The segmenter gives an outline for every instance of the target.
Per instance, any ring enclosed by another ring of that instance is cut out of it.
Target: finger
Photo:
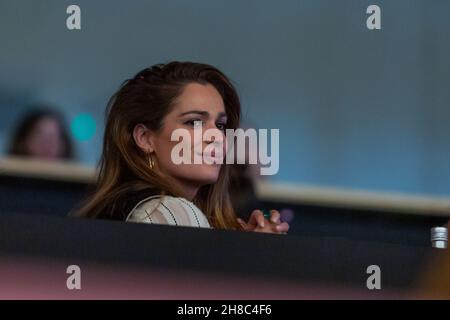
[[[264,228],[265,222],[264,224],[265,219],[263,215],[262,211],[258,210],[254,210],[251,215],[248,223],[252,225],[258,226],[262,228]]]
[[[280,219],[281,217],[280,213],[276,210],[270,210],[271,214],[270,221],[273,223],[277,224],[281,223]]]
[[[254,210],[251,214],[248,220],[248,224],[256,225],[257,224],[256,222],[255,215],[258,211],[259,210]]]
[[[275,227],[278,232],[284,233],[288,232],[290,227],[288,223],[286,222],[284,222],[280,224]]]
[[[245,223],[242,219],[238,218],[237,217],[237,221],[240,226],[241,226],[242,230],[247,231],[248,231],[252,228],[250,226]]]
[[[255,218],[259,227],[264,228],[265,226],[265,220],[266,220],[262,212],[258,210],[259,211],[255,213]]]

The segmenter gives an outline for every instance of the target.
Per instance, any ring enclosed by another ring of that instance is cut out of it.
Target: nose
[[[204,141],[206,144],[210,144],[213,143],[222,145],[225,139],[224,140],[224,136],[223,132],[218,129],[213,129],[209,131],[206,133]]]
[[[215,123],[213,123],[208,125],[208,126],[204,128],[205,132],[204,137],[204,142],[208,144],[213,143],[220,144],[218,143],[222,144],[224,140],[224,133],[216,127]]]
[[[219,143],[223,143],[224,139],[223,134],[220,130],[216,130],[218,131],[213,134],[212,134],[205,136],[205,143],[210,144],[210,143],[214,143],[218,144]]]
[[[217,149],[221,150],[219,154],[215,154],[218,156],[226,151],[226,143],[223,131],[219,130],[214,124],[214,127],[209,130],[206,131],[204,137],[204,142],[205,146],[213,145],[212,146],[217,152]]]

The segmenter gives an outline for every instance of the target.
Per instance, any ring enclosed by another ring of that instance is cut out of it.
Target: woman
[[[15,129],[9,150],[9,155],[28,157],[49,160],[74,160],[72,144],[65,126],[65,122],[62,115],[56,111],[46,108],[35,108],[35,110],[29,113],[23,118]]]
[[[97,189],[89,200],[79,212],[80,216],[111,219],[126,221],[198,227],[278,233],[287,233],[289,225],[280,221],[280,214],[273,209],[267,220],[261,211],[255,210],[247,222],[238,219],[231,205],[228,188],[229,166],[224,164],[192,164],[186,163],[176,164],[172,158],[172,150],[180,142],[171,140],[173,132],[178,129],[186,129],[192,139],[190,146],[193,155],[198,149],[203,150],[212,143],[221,143],[225,148],[224,135],[226,129],[237,129],[240,115],[240,101],[232,84],[224,74],[210,65],[187,62],[173,62],[166,64],[159,64],[143,70],[133,78],[125,82],[109,102],[99,177]],[[194,130],[200,126],[205,130],[210,129],[218,130],[221,134],[221,139],[198,140],[194,135]]]

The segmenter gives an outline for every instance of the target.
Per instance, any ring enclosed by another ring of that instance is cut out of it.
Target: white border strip
[[[381,211],[400,212],[425,215],[435,215],[450,216],[450,198],[440,197],[434,197],[427,195],[413,195],[394,192],[378,192],[363,190],[356,190],[339,188],[323,187],[297,184],[258,182],[256,186],[257,195],[260,199],[268,201],[283,201],[293,203],[319,205],[347,208],[365,209]]]
[[[80,166],[79,164],[71,162],[48,161],[42,160],[36,160],[18,157],[9,157],[7,158],[0,158],[0,175],[6,175],[24,177],[28,177],[61,181],[87,183],[95,183],[96,169],[88,166]]]

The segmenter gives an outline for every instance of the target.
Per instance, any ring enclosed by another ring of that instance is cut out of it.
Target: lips
[[[215,162],[220,160],[218,158],[217,160],[216,154],[214,150],[210,151],[212,152],[204,152],[203,154],[201,153],[195,153],[204,159],[208,159],[210,161],[214,162],[214,164],[218,164]]]
[[[209,152],[199,153],[195,153],[198,155],[204,157],[202,156],[210,158],[215,158],[216,156],[215,150],[212,150],[212,151],[208,153]]]

